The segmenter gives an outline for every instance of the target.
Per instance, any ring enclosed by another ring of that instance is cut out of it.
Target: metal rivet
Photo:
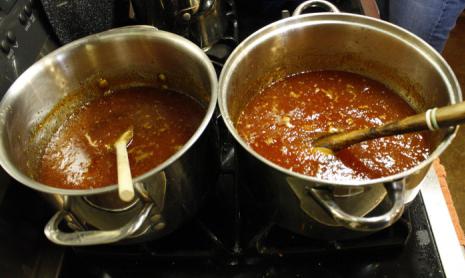
[[[80,230],[79,225],[78,227],[75,223],[71,222],[67,222],[67,226],[72,230],[76,231]]]
[[[152,222],[156,223],[160,221],[161,220],[161,216],[160,214],[156,214],[152,216],[150,217],[152,218],[150,218]]]
[[[6,54],[8,54],[11,48],[10,47],[10,46],[6,40],[2,40],[0,43],[0,47],[2,51]]]
[[[282,19],[287,18],[289,18],[291,15],[289,11],[290,10],[282,10],[281,13],[281,17]]]
[[[27,19],[26,15],[22,12],[21,11],[18,17],[21,24],[25,25],[27,23]]]
[[[159,231],[165,228],[166,226],[167,225],[163,222],[161,222],[157,224],[154,226],[154,229],[157,231]]]
[[[27,16],[31,16],[32,14],[32,8],[30,4],[29,3],[25,5],[24,9],[23,9],[25,13]]]
[[[6,36],[8,41],[11,43],[15,43],[16,41],[16,37],[14,33],[15,32],[9,31],[7,32],[7,36]]]
[[[183,14],[182,17],[183,20],[188,21],[191,19],[191,14],[186,12],[186,13]]]

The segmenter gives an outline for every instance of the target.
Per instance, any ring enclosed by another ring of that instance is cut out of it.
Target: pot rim
[[[365,180],[333,181],[318,178],[291,171],[268,160],[251,148],[238,133],[228,111],[225,93],[229,86],[229,81],[236,67],[253,48],[270,38],[277,36],[289,30],[307,27],[312,25],[335,24],[349,24],[382,32],[401,41],[414,48],[438,70],[443,80],[447,81],[447,87],[451,105],[462,101],[461,88],[453,71],[441,55],[432,47],[416,35],[400,27],[388,22],[361,15],[341,13],[322,12],[324,13],[304,14],[279,20],[263,27],[252,34],[239,44],[228,58],[221,72],[218,89],[218,96],[219,108],[223,119],[229,131],[235,139],[247,152],[266,165],[286,175],[306,181],[312,186],[327,185],[335,186],[358,187],[390,182],[403,179],[430,165],[447,147],[456,135],[459,126],[451,127],[445,137],[430,155],[429,157],[415,166],[397,174],[375,179]]]
[[[18,77],[5,94],[0,103],[0,132],[4,132],[6,123],[5,118],[9,111],[10,104],[15,101],[21,88],[37,75],[42,69],[43,64],[53,63],[61,54],[84,46],[88,43],[104,40],[108,40],[117,39],[123,37],[135,37],[146,39],[156,37],[180,46],[194,56],[196,56],[203,66],[207,69],[209,81],[211,88],[209,104],[204,116],[196,131],[184,145],[182,148],[158,166],[148,171],[143,174],[133,178],[133,183],[136,183],[156,174],[164,169],[184,155],[199,138],[205,130],[211,121],[216,107],[217,99],[217,85],[218,85],[216,72],[207,55],[196,45],[190,41],[182,37],[172,33],[158,30],[152,26],[138,25],[111,29],[107,31],[84,37],[63,46],[51,52],[36,62]],[[39,182],[26,175],[10,161],[9,157],[6,152],[4,139],[0,137],[0,164],[7,173],[19,182],[31,188],[45,193],[74,196],[81,195],[92,195],[110,192],[118,189],[118,185],[114,184],[98,188],[90,189],[64,189],[50,186]]]

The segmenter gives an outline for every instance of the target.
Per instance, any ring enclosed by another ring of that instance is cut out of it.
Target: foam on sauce
[[[128,147],[128,153],[132,175],[136,177],[162,163],[183,146],[194,133],[202,121],[205,111],[195,100],[183,94],[171,91],[147,87],[135,87],[119,90],[91,101],[76,111],[60,128],[53,136],[45,150],[41,161],[38,178],[40,182],[52,186],[71,189],[84,189],[101,187],[117,183],[116,156],[113,144],[128,128],[133,127],[134,135],[132,141]]]
[[[427,158],[430,152],[430,146],[425,133],[413,133],[382,138],[356,144],[335,154],[325,152],[311,146],[312,139],[327,133],[377,126],[415,114],[415,112],[403,99],[381,83],[357,74],[338,71],[317,71],[303,73],[287,77],[272,84],[252,98],[239,115],[236,125],[238,132],[253,149],[269,160],[287,169],[307,175],[335,181],[372,179],[395,174],[410,168]]]

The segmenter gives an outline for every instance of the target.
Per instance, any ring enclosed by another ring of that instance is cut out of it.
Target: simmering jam
[[[59,129],[53,136],[45,150],[41,161],[38,178],[40,182],[52,186],[71,189],[84,189],[101,187],[117,183],[116,153],[113,144],[128,128],[133,128],[133,138],[128,147],[128,153],[132,175],[138,176],[162,163],[182,147],[195,132],[203,118],[205,111],[198,103],[188,96],[172,91],[146,87],[134,87],[129,89],[118,90],[89,102],[76,111]]]
[[[381,83],[357,74],[338,71],[316,71],[298,74],[287,77],[272,84],[252,98],[241,112],[236,123],[236,127],[239,133],[252,148],[267,159],[287,169],[307,175],[335,181],[372,179],[399,173],[419,163],[429,155],[430,146],[425,133],[412,133],[381,138],[360,143],[335,153],[328,152],[319,148],[312,148],[312,140],[324,134],[377,126],[415,114],[415,112],[403,99]]]

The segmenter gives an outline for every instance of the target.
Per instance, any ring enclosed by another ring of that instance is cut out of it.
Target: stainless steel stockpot
[[[325,1],[306,1],[299,6],[292,17],[273,23],[257,31],[242,42],[229,57],[220,76],[219,89],[219,107],[227,127],[241,147],[239,159],[249,188],[268,208],[270,217],[277,223],[298,233],[319,238],[333,238],[350,237],[361,234],[353,231],[370,232],[382,229],[392,224],[401,216],[405,204],[413,200],[419,190],[419,186],[431,164],[447,147],[455,135],[457,128],[437,131],[432,135],[433,151],[427,159],[414,167],[398,174],[373,180],[338,182],[311,177],[296,173],[272,163],[256,152],[242,139],[236,130],[235,123],[241,110],[251,97],[272,82],[292,74],[306,71],[328,69],[355,72],[377,80],[389,86],[420,112],[435,106],[443,106],[461,101],[461,91],[455,75],[441,56],[430,46],[412,33],[387,22],[359,15],[340,13],[336,7]],[[333,12],[299,15],[307,6],[323,5]],[[366,214],[378,212],[377,216]]]
[[[115,29],[83,38],[62,47],[38,61],[20,76],[8,90],[0,104],[0,163],[11,176],[21,183],[41,192],[56,205],[58,211],[45,227],[45,234],[52,241],[58,244],[73,246],[136,241],[160,237],[171,232],[195,214],[207,186],[216,179],[217,170],[215,126],[211,123],[217,100],[217,76],[210,61],[200,48],[182,37],[147,26],[133,26]],[[54,188],[38,182],[33,178],[38,158],[53,133],[83,99],[66,106],[57,106],[64,98],[76,90],[92,92],[99,77],[106,79],[111,89],[136,85],[144,85],[168,88],[188,94],[201,103],[206,109],[205,115],[196,132],[181,149],[162,164],[133,179],[138,195],[133,203],[124,203],[118,200],[117,185],[87,190],[74,190]],[[50,120],[44,121],[53,109],[62,109]]]

